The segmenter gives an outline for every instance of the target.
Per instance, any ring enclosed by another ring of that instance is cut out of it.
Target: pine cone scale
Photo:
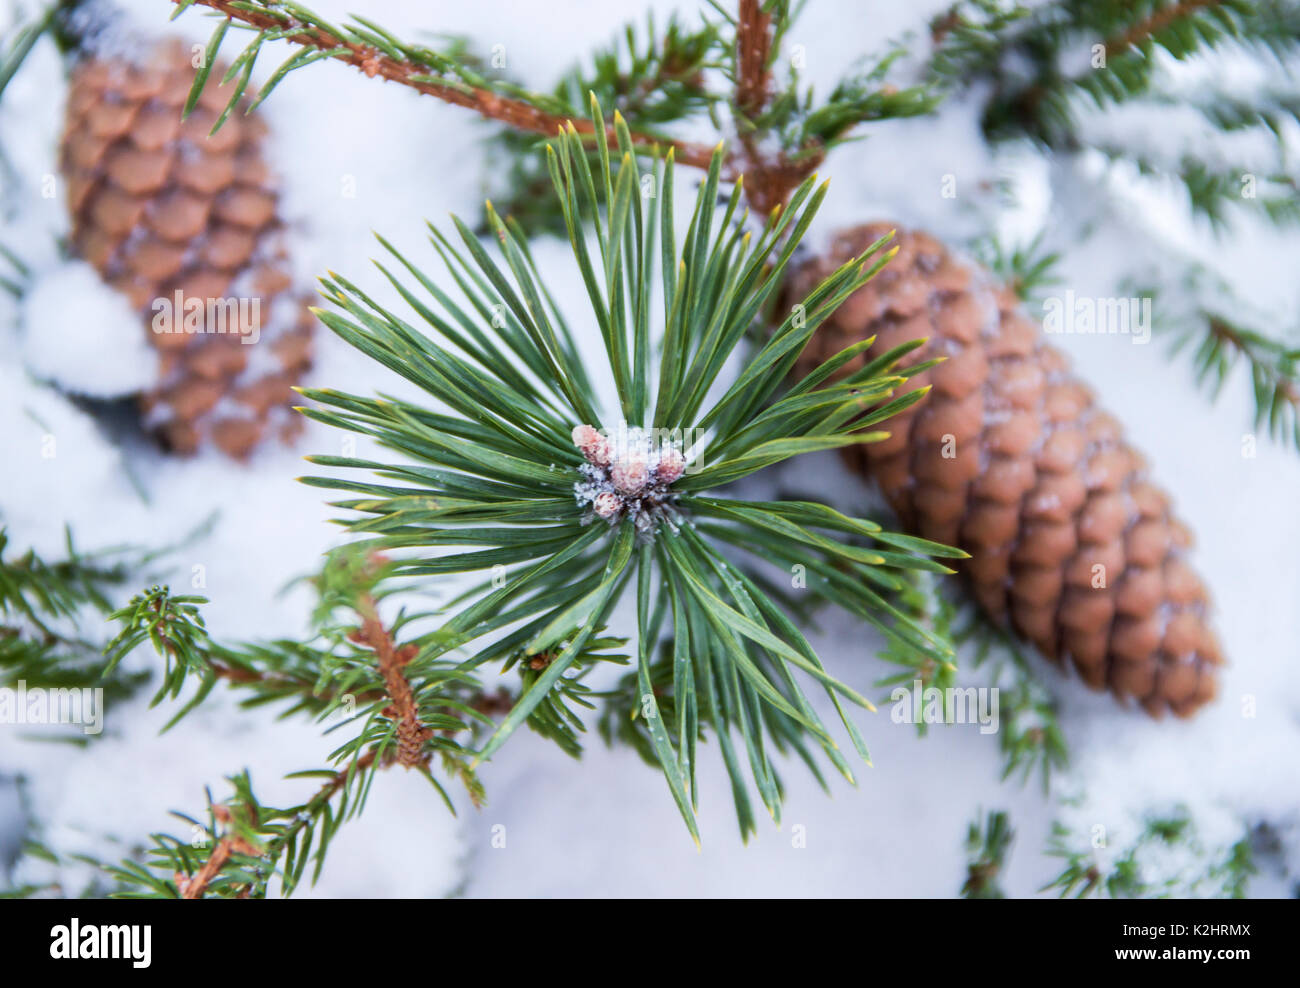
[[[134,61],[121,57],[87,57],[73,70],[61,156],[72,217],[72,247],[139,310],[147,327],[152,326],[157,302],[174,306],[175,298],[220,302],[223,324],[200,333],[143,331],[161,356],[158,386],[140,397],[146,421],[174,451],[191,452],[209,439],[232,456],[243,456],[273,430],[286,439],[301,427],[290,409],[292,385],[310,364],[313,321],[302,298],[283,315],[276,303],[292,290],[279,237],[278,199],[260,148],[266,127],[256,116],[244,117],[242,103],[215,134],[208,134],[228,99],[229,88],[218,84],[225,67],[215,65],[191,115],[181,118],[194,76],[188,48],[179,43],[163,43]],[[273,367],[250,361],[238,334],[248,334],[256,317],[259,334],[274,350]]]
[[[804,374],[849,344],[874,336],[877,340],[844,373],[910,339],[927,341],[904,359],[904,366],[942,356],[945,361],[908,381],[908,388],[932,385],[925,399],[884,423],[891,438],[845,451],[850,466],[876,481],[906,528],[924,537],[962,548],[972,555],[960,567],[979,606],[1056,662],[1067,662],[1086,684],[1139,702],[1148,712],[1188,715],[1215,696],[1221,653],[1207,622],[1208,596],[1184,559],[1191,535],[1169,512],[1169,499],[1145,478],[1146,460],[1126,443],[1116,420],[1097,407],[1090,389],[1072,376],[1066,356],[1044,342],[1039,326],[1020,312],[1017,297],[925,235],[899,231],[897,255],[880,274],[846,301],[815,334],[795,371]],[[790,303],[801,301],[813,283],[892,229],[876,223],[838,234],[827,257],[815,259],[792,274],[787,290]]]

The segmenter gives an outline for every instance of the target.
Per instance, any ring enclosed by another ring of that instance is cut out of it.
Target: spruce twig
[[[1241,326],[1218,314],[1207,314],[1206,324],[1208,336],[1197,354],[1198,377],[1202,381],[1216,374],[1221,382],[1227,367],[1234,361],[1233,357],[1224,358],[1221,353],[1224,349],[1245,361],[1250,369],[1257,405],[1256,426],[1266,424],[1271,434],[1285,437],[1289,420],[1291,437],[1295,447],[1300,448],[1300,346],[1286,344]]]
[[[763,111],[771,94],[772,82],[769,63],[773,45],[773,26],[771,13],[763,9],[760,0],[740,0],[736,31],[737,73],[735,103],[740,112],[748,116],[755,116]]]
[[[1107,40],[1104,44],[1106,55],[1110,57],[1147,43],[1156,35],[1190,14],[1194,11],[1220,5],[1223,0],[1178,0],[1173,3],[1155,10],[1147,17],[1129,26],[1119,35]]]
[[[386,685],[387,694],[392,703],[392,715],[398,720],[397,737],[397,761],[405,767],[410,768],[428,761],[423,746],[433,732],[419,721],[418,708],[410,683],[401,669],[419,651],[416,645],[396,647],[391,636],[378,616],[374,600],[368,595],[363,595],[358,608],[363,623],[356,633],[356,639],[371,648],[377,657],[379,671]]]
[[[807,147],[794,161],[787,154],[763,150],[759,143],[764,131],[756,123],[768,107],[773,88],[771,65],[775,44],[776,27],[772,14],[757,0],[740,0],[735,34],[735,82],[734,105],[737,116],[737,138],[743,153],[743,164],[739,169],[745,174],[748,199],[757,211],[765,215],[788,200],[791,191],[818,167],[824,158],[824,151]]]
[[[420,646],[402,638],[413,620],[429,617],[403,614],[387,623],[379,617],[381,602],[392,594],[390,561],[361,547],[349,546],[333,553],[312,581],[318,594],[316,638],[323,644],[276,643],[274,647],[220,645],[209,637],[199,609],[203,599],[175,597],[164,587],[154,587],[114,614],[124,628],[109,648],[110,668],[146,638],[167,661],[163,688],[155,701],[180,695],[185,679],[198,679],[198,688],[171,720],[169,727],[202,702],[219,679],[251,694],[246,705],[291,700],[289,712],[307,712],[318,721],[341,715],[344,723],[360,723],[360,733],[335,748],[330,757],[338,768],[290,777],[324,777],[325,783],[302,805],[286,809],[267,808],[256,799],[246,774],[234,777],[235,796],[219,804],[209,799],[208,853],[196,857],[187,842],[157,834],[147,863],[127,861],[108,869],[122,883],[118,895],[197,898],[210,896],[261,897],[272,874],[279,873],[286,895],[301,881],[309,858],[319,874],[330,839],[342,823],[361,810],[374,771],[394,765],[417,769],[438,791],[450,809],[451,801],[432,772],[433,757],[439,757],[447,774],[462,781],[476,806],[482,801],[482,789],[467,763],[466,750],[458,739],[473,735],[499,706],[500,697],[483,695],[473,677],[447,663],[426,663],[414,672],[407,669]]]
[[[974,821],[969,825],[966,847],[969,858],[966,880],[959,893],[964,899],[1001,899],[1006,897],[999,880],[1006,863],[1006,859],[1015,838],[1015,832],[1005,811],[989,811],[984,821]]]
[[[203,898],[209,886],[217,876],[221,874],[233,854],[237,853],[257,857],[258,850],[245,839],[235,834],[223,834],[218,841],[209,857],[192,877],[183,877],[177,873],[177,886],[181,899],[193,900]],[[212,807],[213,814],[217,819],[227,821],[231,818],[229,809],[223,806]],[[240,892],[240,898],[247,897],[247,890]]]
[[[707,91],[705,69],[721,67],[733,83],[732,105],[739,147],[723,159],[721,174],[730,182],[749,172],[750,203],[765,216],[778,207],[818,165],[830,147],[845,140],[850,129],[863,121],[928,113],[938,101],[926,85],[902,89],[883,83],[883,75],[901,51],[891,52],[867,72],[844,79],[821,106],[813,106],[812,92],[799,93],[797,77],[781,92],[773,94],[772,64],[794,14],[788,0],[764,3],[741,0],[744,28],[725,52],[731,64],[715,66],[711,60],[721,37],[711,24],[693,38],[676,37],[696,61],[688,73],[692,93],[668,117],[674,119],[723,101]],[[174,0],[178,13],[192,6],[206,7],[221,15],[186,108],[193,106],[232,23],[257,33],[232,64],[225,81],[234,81],[228,105],[213,129],[218,128],[245,92],[264,42],[283,39],[300,48],[271,77],[249,107],[254,109],[289,72],[326,57],[346,62],[370,77],[379,77],[477,112],[518,132],[552,138],[572,123],[590,155],[616,141],[616,129],[603,125],[599,134],[567,93],[549,96],[482,75],[465,59],[403,42],[363,17],[339,28],[296,3],[261,0]],[[626,114],[628,144],[638,154],[651,157],[671,148],[675,163],[708,170],[714,151],[707,146],[636,128]],[[758,134],[778,133],[780,146],[769,150],[758,145]],[[727,23],[737,22],[713,1]],[[634,96],[626,105],[631,112],[639,100]]]
[[[1053,822],[1046,854],[1064,861],[1060,873],[1039,891],[1055,891],[1060,898],[1100,897],[1133,899],[1170,898],[1243,898],[1250,878],[1256,871],[1248,824],[1241,822],[1239,838],[1229,844],[1213,843],[1214,835],[1203,834],[1189,808],[1177,805],[1162,813],[1150,813],[1138,822],[1137,832],[1118,835],[1113,848],[1105,828],[1095,825],[1090,835],[1081,834],[1059,819]],[[1171,868],[1168,859],[1176,854],[1179,866]]]
[[[359,28],[335,28],[295,4],[257,6],[235,0],[172,0],[183,9],[192,5],[210,8],[229,19],[259,31],[262,37],[281,39],[353,66],[368,77],[391,81],[457,106],[473,110],[482,116],[521,131],[549,137],[562,130],[570,118],[539,107],[534,100],[501,94],[483,85],[441,79],[435,74],[443,69],[419,49],[394,45],[394,38],[367,31],[371,38],[387,44],[366,43]],[[679,163],[706,169],[713,153],[711,147],[654,135],[631,133],[632,144],[643,150],[671,146]],[[593,136],[590,121],[578,120],[574,124],[582,135]],[[240,87],[231,101],[232,107],[243,93]],[[611,126],[604,139],[612,141],[615,137]],[[254,103],[259,103],[278,75]]]

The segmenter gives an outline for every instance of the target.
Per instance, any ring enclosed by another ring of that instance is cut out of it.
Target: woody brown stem
[[[1122,54],[1130,48],[1143,42],[1183,17],[1197,10],[1218,5],[1222,0],[1182,0],[1158,10],[1148,17],[1134,24],[1122,33],[1104,42],[1104,51],[1107,58]],[[1033,123],[1038,117],[1040,105],[1063,84],[1077,84],[1078,78],[1050,84],[1040,81],[1024,89],[1009,99],[1008,104],[1015,117],[1026,123]],[[951,27],[942,27],[945,33]],[[935,35],[936,43],[941,35]]]
[[[1233,327],[1222,319],[1217,317],[1210,317],[1208,324],[1212,336],[1246,358],[1254,366],[1260,366],[1262,362],[1256,346]],[[1270,375],[1285,401],[1300,410],[1300,392],[1291,381],[1283,379],[1281,374],[1272,371]]]
[[[1181,18],[1199,9],[1218,5],[1222,0],[1184,0],[1160,9],[1147,18],[1133,25],[1121,35],[1105,42],[1105,52],[1108,57],[1126,50],[1130,47],[1142,42]]]
[[[761,112],[768,102],[771,82],[768,64],[772,43],[771,16],[762,10],[760,0],[740,0],[736,34],[737,55],[736,105],[743,114],[752,115]]]
[[[182,899],[201,899],[213,880],[222,872],[233,852],[255,856],[264,853],[241,838],[227,834],[220,838],[211,855],[194,876],[188,879],[178,874],[176,878]],[[347,768],[339,771],[322,786],[307,805],[308,816],[312,816],[341,790],[351,776],[363,772],[376,762],[376,750],[372,748]],[[282,846],[306,824],[299,818],[279,833],[273,843]],[[232,810],[224,806],[216,806],[213,814],[220,820],[229,822]],[[253,890],[246,888],[240,894],[239,898],[248,898]],[[392,760],[386,758],[380,767],[390,764]]]
[[[179,881],[182,899],[201,899],[209,884],[222,870],[231,853],[230,841],[226,838],[222,838],[204,864],[192,878],[186,881]]]
[[[733,171],[743,172],[747,199],[758,213],[768,215],[787,202],[792,191],[819,166],[825,155],[819,150],[811,147],[797,160],[792,160],[783,152],[771,153],[760,148],[752,119],[762,113],[771,98],[772,81],[769,62],[775,39],[771,15],[763,10],[760,0],[740,0],[737,21],[736,48],[736,73],[734,103],[737,114],[744,119],[738,122],[738,140],[741,148],[740,161]]]
[[[209,885],[222,871],[233,853],[256,855],[259,851],[240,837],[227,834],[220,838],[212,853],[193,877],[186,879],[178,873],[177,881],[181,899],[201,899]],[[215,806],[213,812],[217,819],[228,822],[231,818],[231,812],[226,806]]]
[[[369,646],[375,653],[388,695],[392,701],[391,712],[398,724],[397,733],[398,745],[396,761],[408,768],[426,763],[424,744],[432,735],[432,731],[420,722],[417,703],[409,681],[402,670],[415,653],[414,646],[397,647],[378,616],[374,600],[367,595],[362,597],[358,608],[364,622],[356,635],[357,640]]]
[[[301,29],[284,37],[291,43],[333,53],[336,60],[348,63],[370,77],[381,77],[454,105],[475,110],[483,116],[522,131],[548,136],[570,123],[581,134],[594,134],[593,123],[584,119],[573,120],[543,111],[523,100],[503,96],[481,87],[454,85],[428,78],[429,67],[406,60],[394,59],[371,46],[341,38],[315,26],[302,24]],[[228,0],[195,0],[195,5],[216,10],[231,19],[261,30],[283,31],[296,25],[286,13],[282,18],[242,7]],[[633,132],[632,143],[640,147],[672,147],[676,162],[699,168],[708,168],[714,149],[703,145]],[[617,138],[611,127],[607,133],[611,142]]]

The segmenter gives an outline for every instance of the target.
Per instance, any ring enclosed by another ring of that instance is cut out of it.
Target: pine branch
[[[1212,843],[1212,838],[1202,834],[1192,813],[1180,805],[1164,815],[1152,814],[1144,818],[1136,835],[1113,835],[1124,840],[1112,848],[1112,836],[1096,826],[1087,838],[1059,820],[1054,821],[1046,854],[1064,860],[1062,871],[1041,891],[1056,891],[1060,897],[1159,898],[1244,898],[1250,876],[1255,873],[1249,828],[1243,824],[1240,838],[1228,845]],[[1170,868],[1169,858],[1176,854],[1177,866]]]
[[[772,84],[770,64],[774,38],[772,13],[762,8],[761,0],[740,0],[736,31],[737,77],[734,101],[738,110],[747,117],[758,116],[766,107],[771,94]]]
[[[83,554],[75,548],[70,529],[65,529],[66,558],[55,562],[48,562],[31,550],[15,560],[3,558],[9,539],[7,531],[0,528],[0,610],[27,620],[43,633],[53,635],[52,622],[59,619],[74,619],[86,607],[103,613],[109,610],[108,593],[125,582],[133,570],[148,560],[144,553],[127,548],[107,549],[95,554]]]
[[[1158,159],[1138,150],[1104,141],[1087,140],[1088,146],[1113,162],[1122,162],[1134,166],[1141,174],[1158,179],[1178,181],[1184,187],[1191,212],[1205,219],[1214,231],[1225,230],[1234,214],[1244,216],[1260,216],[1276,226],[1300,223],[1300,196],[1297,191],[1300,178],[1281,170],[1251,175],[1254,195],[1247,197],[1243,195],[1244,168],[1210,164],[1190,152],[1185,152],[1170,160]]]
[[[898,702],[894,691],[901,688],[910,693],[918,682],[921,691],[957,689],[962,650],[970,654],[970,669],[982,675],[980,688],[996,691],[999,744],[1003,759],[1003,781],[1017,775],[1022,785],[1037,773],[1044,793],[1049,791],[1053,775],[1068,764],[1068,751],[1057,715],[1057,702],[1014,636],[983,618],[969,602],[955,604],[935,573],[919,569],[891,595],[891,604],[937,639],[954,642],[958,654],[942,660],[893,641],[877,657],[901,670],[878,680],[873,685],[890,691],[880,702]],[[918,736],[925,737],[929,726],[923,717],[915,722]]]
[[[245,839],[236,835],[226,834],[220,838],[209,857],[192,877],[182,877],[178,872],[176,878],[177,888],[181,899],[193,900],[203,898],[211,883],[218,877],[229,862],[232,855],[237,853],[251,857],[259,856],[256,848]],[[225,806],[212,807],[214,817],[225,822],[230,820],[230,812]],[[247,897],[247,893],[241,890],[240,897]]]
[[[377,657],[379,670],[393,705],[392,714],[398,721],[397,736],[397,761],[405,767],[409,768],[428,760],[423,747],[433,732],[419,721],[417,704],[410,684],[401,669],[418,651],[418,647],[412,644],[398,649],[378,616],[374,600],[367,595],[362,598],[359,609],[362,623],[355,636],[356,640],[370,647]]]
[[[5,556],[9,534],[0,528],[0,685],[59,690],[101,688],[109,702],[130,696],[150,679],[147,672],[128,673],[103,671],[101,624],[112,608],[108,598],[154,557],[132,548],[116,548],[88,554],[76,550],[70,531],[65,532],[66,557],[51,563],[31,550],[16,558]],[[86,735],[80,731],[68,739],[85,744]]]
[[[1267,426],[1269,434],[1279,438],[1288,438],[1300,449],[1300,346],[1288,345],[1241,326],[1220,315],[1207,313],[1207,335],[1196,355],[1199,382],[1215,377],[1221,383],[1237,359],[1244,360],[1250,369],[1256,408],[1256,427]]]
[[[893,700],[893,691],[901,687],[910,692],[918,682],[921,690],[931,689],[946,690],[956,687],[958,667],[955,661],[941,661],[896,642],[889,642],[887,648],[877,654],[882,661],[902,668],[898,673],[876,680],[873,685],[890,691],[881,700],[882,705]],[[952,624],[956,609],[941,592],[935,574],[923,571],[912,573],[907,583],[895,596],[896,606],[910,617],[917,625],[925,628],[942,641],[953,640]],[[915,723],[918,736],[924,737],[930,728],[923,717]]]
[[[1007,247],[995,238],[984,238],[973,244],[973,251],[980,263],[994,274],[996,278],[1031,308],[1041,311],[1041,301],[1045,289],[1061,283],[1062,279],[1057,269],[1061,259],[1060,252],[1046,250],[1044,242],[1044,234],[1040,233],[1032,242],[1012,248]]]
[[[1268,331],[1258,327],[1267,318],[1240,300],[1215,273],[1198,264],[1189,266],[1173,284],[1161,287],[1134,281],[1123,288],[1161,301],[1156,329],[1173,337],[1171,353],[1189,352],[1196,381],[1215,399],[1239,367],[1248,371],[1255,410],[1253,428],[1300,450],[1300,331],[1294,326]]]
[[[963,899],[1002,899],[1007,896],[999,883],[999,877],[1005,866],[1007,856],[1015,838],[1015,832],[1005,811],[990,811],[982,825],[978,820],[969,824],[966,848],[969,858],[966,880],[959,893]]]
[[[391,713],[404,764],[414,764],[436,729],[454,734],[485,719],[472,707],[478,698],[477,682],[444,663],[429,668],[415,687],[402,670],[417,646],[397,643],[396,636],[427,615],[404,614],[389,627],[378,619],[379,602],[398,592],[387,584],[392,569],[387,559],[349,545],[330,554],[320,572],[311,578],[319,600],[313,619],[313,634],[305,641],[282,641],[230,645],[214,641],[207,632],[200,610],[205,598],[173,595],[167,586],[154,586],[109,616],[121,625],[121,631],[105,649],[108,659],[105,676],[146,639],[166,661],[161,685],[151,703],[179,698],[188,683],[197,681],[197,687],[164,729],[169,729],[203,702],[219,680],[247,695],[241,705],[249,707],[288,701],[287,714],[305,712],[318,721],[337,716],[354,716],[358,708]],[[466,722],[449,718],[447,709],[466,715]],[[434,690],[427,700],[421,694]]]
[[[972,77],[989,75],[995,72],[1004,54],[1014,43],[1015,33],[1034,12],[1024,4],[1004,3],[999,0],[960,0],[946,12],[935,17],[930,24],[930,38],[932,49],[927,72],[933,84],[938,86],[961,87]]]
[[[940,102],[937,93],[927,86],[899,87],[884,81],[891,65],[905,53],[899,47],[839,82],[825,101],[815,106],[811,90],[804,92],[793,64],[787,81],[776,80],[773,70],[783,37],[794,21],[793,5],[787,0],[740,0],[731,55],[732,106],[738,150],[732,170],[744,174],[748,201],[764,216],[787,201],[793,190],[821,165],[830,149],[847,139],[853,128],[867,121],[913,116],[931,112]]]
[[[236,685],[256,688],[259,694],[253,702],[258,702],[267,697],[278,699],[292,698],[301,700],[314,699],[328,704],[340,695],[340,690],[318,687],[319,674],[289,674],[266,668],[228,664],[214,656],[210,661],[209,668],[216,679],[227,680]],[[387,694],[381,690],[348,691],[347,695],[361,703],[374,702]]]
[[[772,94],[770,59],[773,48],[775,28],[771,14],[763,9],[759,0],[739,0],[734,46],[734,70],[735,84],[733,102],[738,124],[738,141],[746,159],[741,170],[746,174],[748,199],[759,213],[766,215],[778,204],[786,201],[791,191],[821,163],[821,153],[808,154],[804,162],[795,166],[782,155],[760,150],[761,126],[758,120],[767,108]]]
[[[777,22],[758,0],[740,0],[735,35],[734,75],[735,79],[733,105],[737,118],[737,138],[745,159],[739,169],[746,176],[748,200],[759,213],[766,215],[788,200],[791,192],[820,165],[824,158],[823,149],[803,147],[797,161],[782,151],[763,150],[760,143],[767,127],[762,118],[769,107],[773,88],[771,62],[775,48]],[[782,4],[781,17],[787,16]]]
[[[520,133],[552,138],[571,124],[589,153],[616,140],[614,127],[597,134],[563,83],[556,95],[544,95],[477,72],[467,59],[406,43],[363,17],[339,28],[296,3],[278,0],[173,0],[181,11],[192,6],[206,7],[223,16],[212,36],[186,110],[194,106],[232,23],[257,33],[229,68],[223,81],[234,81],[227,106],[214,125],[215,132],[244,95],[263,43],[282,39],[300,48],[271,77],[249,106],[250,113],[288,73],[326,57],[347,63],[371,77],[379,77],[475,111]],[[881,75],[895,57],[890,55],[870,71],[842,82],[823,106],[813,108],[811,93],[799,94],[796,80],[774,100],[766,98],[772,82],[771,69],[783,34],[792,20],[789,0],[769,0],[765,5],[743,0],[744,33],[730,48],[735,89],[732,99],[740,149],[724,160],[722,174],[732,182],[745,173],[751,205],[765,216],[782,203],[853,126],[861,122],[930,112],[938,100],[926,87],[898,88],[881,82]],[[712,107],[720,98],[708,92],[706,70],[712,69],[718,32],[709,24],[682,48],[698,61],[685,64],[690,98],[665,117],[679,120],[689,111]],[[714,149],[635,127],[636,115],[621,114],[629,122],[628,139],[633,150],[646,157],[671,148],[677,164],[708,170]],[[584,96],[595,94],[614,110],[622,110],[621,100],[594,84]],[[780,149],[760,148],[759,137],[768,132],[781,133]],[[634,111],[650,96],[644,87],[628,108]]]
[[[1129,26],[1119,35],[1107,40],[1104,44],[1106,55],[1110,57],[1137,47],[1152,43],[1155,37],[1195,11],[1220,5],[1224,0],[1176,0],[1176,2],[1158,8],[1145,18]]]
[[[1160,65],[1150,54],[1157,47],[1179,60],[1205,56],[1221,46],[1267,45],[1280,59],[1300,52],[1300,16],[1285,3],[1249,3],[1244,0],[1182,0],[1120,4],[1071,3],[1005,7],[991,0],[966,0],[932,24],[933,51],[929,69],[933,83],[946,89],[965,90],[982,81],[992,84],[982,120],[985,134],[995,140],[1027,136],[1053,150],[1076,151],[1081,143],[1076,108],[1090,103],[1100,108],[1154,96]],[[1080,74],[1070,74],[1066,66],[1094,46],[1100,47],[1105,63]]]
[[[364,547],[346,546],[331,555],[322,571],[311,579],[320,599],[314,616],[315,636],[310,643],[278,643],[274,646],[220,646],[209,638],[199,610],[202,598],[175,597],[164,587],[154,587],[114,614],[124,628],[109,650],[111,668],[146,638],[167,661],[163,686],[155,700],[179,697],[185,680],[198,678],[198,688],[168,724],[168,728],[201,702],[219,679],[253,694],[247,705],[287,699],[319,720],[338,715],[362,730],[332,751],[331,760],[342,768],[296,775],[327,780],[305,804],[287,809],[265,807],[254,797],[247,775],[234,777],[235,797],[220,806],[210,801],[205,855],[175,837],[156,835],[147,862],[125,861],[108,869],[122,885],[117,895],[198,898],[213,894],[225,897],[262,897],[272,875],[279,873],[286,896],[301,881],[309,858],[319,876],[329,842],[339,825],[361,810],[374,771],[394,764],[421,772],[451,809],[451,800],[432,772],[433,758],[438,757],[446,774],[463,782],[476,805],[483,795],[459,737],[472,736],[501,705],[501,696],[484,697],[472,676],[455,664],[435,661],[411,669],[421,638],[403,642],[401,634],[429,616],[403,613],[389,624],[379,618],[380,603],[395,592],[387,584],[393,568],[388,560]]]
[[[618,111],[633,132],[659,133],[663,127],[707,112],[711,117],[725,98],[710,85],[712,76],[721,68],[721,41],[717,27],[707,20],[690,27],[673,17],[660,29],[651,13],[643,27],[629,23],[609,45],[597,50],[590,59],[566,72],[548,94],[570,119],[584,118],[591,93],[607,111]],[[533,134],[504,128],[493,144],[493,174],[503,176],[491,196],[502,212],[530,230],[564,234],[563,216],[550,193],[551,181],[544,162],[536,152],[539,141]],[[593,148],[588,153],[594,159],[597,153]],[[498,160],[505,157],[505,168]]]
[[[208,7],[228,19],[219,23],[207,53],[207,65],[213,62],[229,23],[234,21],[258,32],[256,38],[232,65],[227,80],[240,76],[225,112],[218,118],[218,127],[243,95],[262,42],[282,39],[301,48],[266,84],[249,109],[259,104],[288,72],[322,56],[349,64],[371,78],[376,77],[402,85],[521,131],[550,137],[570,123],[570,117],[543,107],[544,98],[531,94],[505,95],[494,90],[485,78],[470,76],[469,71],[420,46],[406,45],[379,27],[357,17],[355,24],[336,27],[298,4],[265,0],[173,0],[181,11],[191,6]],[[713,148],[655,135],[635,133],[630,136],[635,147],[648,151],[658,147],[673,147],[678,162],[698,168],[707,168]],[[582,135],[592,135],[590,121],[578,118],[573,124]],[[207,78],[205,70],[196,77],[195,99]],[[612,129],[606,135],[607,141],[615,138]]]
[[[763,806],[778,819],[781,793],[769,750],[819,751],[850,779],[850,766],[804,694],[796,673],[828,692],[858,754],[868,754],[843,702],[871,708],[868,700],[827,674],[805,637],[770,596],[731,559],[735,549],[778,566],[804,567],[811,592],[872,623],[899,645],[947,662],[950,647],[885,600],[915,567],[949,571],[939,560],[961,554],[807,502],[744,502],[713,490],[794,455],[879,439],[872,427],[924,393],[894,394],[908,377],[893,370],[905,347],[828,386],[842,355],[799,382],[786,381],[801,349],[829,314],[883,265],[883,241],[827,279],[777,325],[730,388],[718,388],[719,373],[761,316],[825,192],[806,180],[756,236],[739,221],[740,187],[717,206],[726,152],[716,151],[680,250],[674,228],[672,154],[641,175],[628,127],[616,113],[617,150],[604,144],[601,109],[593,104],[597,169],[575,127],[547,147],[548,169],[591,308],[580,316],[597,326],[618,403],[607,413],[593,406],[589,368],[580,363],[568,321],[547,293],[520,229],[487,210],[500,260],[495,260],[464,223],[453,219],[460,244],[430,228],[446,274],[438,280],[381,239],[404,278],[379,264],[393,290],[424,324],[418,330],[342,275],[323,279],[323,294],[335,307],[317,314],[338,336],[423,390],[430,404],[307,388],[312,419],[370,437],[393,454],[383,461],[331,456],[309,458],[346,475],[306,478],[312,485],[353,494],[338,503],[362,550],[391,555],[393,576],[412,580],[492,569],[493,580],[465,592],[404,668],[414,677],[456,650],[464,671],[502,662],[525,670],[525,686],[476,759],[490,758],[519,726],[581,728],[581,721],[552,707],[557,689],[578,701],[574,678],[603,657],[596,649],[608,617],[622,594],[636,594],[634,713],[689,830],[696,838],[693,741],[702,729],[716,735],[732,773],[731,736],[738,734]],[[662,637],[672,638],[673,733],[652,687]],[[658,284],[663,290],[662,356],[655,358],[651,298]],[[750,817],[743,784],[735,793],[744,832]]]
[[[230,778],[235,793],[223,803],[214,803],[209,793],[207,825],[182,814],[173,814],[205,838],[201,843],[157,833],[144,861],[125,860],[116,865],[99,865],[119,883],[110,896],[116,898],[265,898],[273,875],[281,878],[280,894],[290,896],[303,879],[307,865],[314,862],[313,883],[320,875],[329,845],[340,827],[361,809],[373,772],[397,762],[373,749],[338,770],[298,773],[296,777],[324,777],[325,781],[304,804],[287,808],[268,807],[256,799],[247,773]]]

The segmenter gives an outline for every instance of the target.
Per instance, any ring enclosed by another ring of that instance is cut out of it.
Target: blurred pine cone
[[[1044,342],[1039,323],[1022,313],[1018,298],[985,272],[959,262],[935,239],[921,233],[898,231],[898,253],[874,279],[849,298],[816,332],[795,370],[804,374],[852,343],[875,335],[876,343],[842,370],[850,374],[870,358],[909,340],[927,339],[903,365],[945,356],[946,361],[909,380],[908,389],[931,386],[929,396],[884,424],[890,439],[849,448],[846,457],[853,469],[876,480],[906,527],[923,537],[959,547],[972,555],[960,567],[987,616],[1014,629],[1051,660],[1069,661],[1088,686],[1135,699],[1154,717],[1168,709],[1187,717],[1216,695],[1220,648],[1209,626],[1206,588],[1185,561],[1191,533],[1170,514],[1169,498],[1147,480],[1145,460],[1126,442],[1118,422],[1095,405],[1092,393],[1071,374],[1066,356]],[[802,300],[818,281],[892,229],[888,224],[871,224],[839,233],[828,252],[794,270],[786,285],[787,309]]]
[[[177,298],[204,300],[204,316],[219,311],[230,319],[223,336],[215,318],[205,320],[203,333],[144,330],[162,357],[158,386],[140,397],[145,423],[173,451],[189,454],[209,440],[231,456],[244,457],[268,434],[288,440],[301,426],[290,406],[292,386],[310,363],[314,320],[302,298],[294,295],[279,232],[277,194],[261,150],[266,125],[256,116],[243,116],[244,100],[213,136],[208,135],[231,90],[218,84],[226,68],[214,65],[194,111],[182,122],[182,111],[196,72],[187,45],[167,40],[138,57],[88,55],[72,72],[61,155],[72,219],[71,247],[140,310],[150,328]],[[183,311],[177,311],[172,329],[183,329]]]

